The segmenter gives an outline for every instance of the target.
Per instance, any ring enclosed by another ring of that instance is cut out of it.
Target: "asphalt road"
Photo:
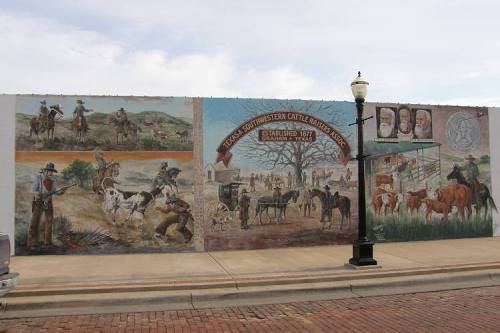
[[[500,287],[486,287],[437,292],[332,300],[271,305],[231,307],[215,309],[105,314],[14,319],[0,321],[0,332],[195,332],[261,332],[265,333],[286,332],[473,332],[498,332],[500,328]]]

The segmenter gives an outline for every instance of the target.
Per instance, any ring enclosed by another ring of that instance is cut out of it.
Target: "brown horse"
[[[54,135],[56,119],[58,117],[62,117],[64,113],[61,109],[60,105],[54,105],[50,106],[50,111],[47,116],[46,126],[47,132],[47,138],[49,141],[54,139]]]
[[[329,224],[328,228],[332,227],[331,211],[335,208],[339,209],[341,216],[341,224],[340,229],[342,229],[344,219],[348,219],[348,224],[350,225],[351,218],[350,205],[350,200],[348,197],[341,195],[336,191],[332,196],[330,200],[327,200],[326,193],[318,189],[311,189],[311,198],[317,197],[320,199],[322,207],[321,219],[321,223],[325,223],[324,219],[327,216]],[[323,225],[322,230],[326,225],[324,224]]]
[[[34,134],[38,137],[39,134],[47,131],[47,140],[54,140],[54,135],[55,125],[57,118],[63,117],[63,112],[61,109],[60,105],[52,105],[49,112],[46,117],[42,117],[42,115],[35,117],[30,120],[30,138]]]
[[[458,210],[463,221],[465,221],[465,209],[467,209],[467,219],[470,219],[472,212],[472,207],[471,192],[470,188],[465,185],[459,184],[452,184],[441,188],[436,191],[437,196],[437,200],[447,204],[448,208],[448,211],[451,211],[452,206],[456,206]]]
[[[108,121],[108,125],[112,126],[114,128],[116,136],[116,144],[124,144],[125,142],[126,137],[127,139],[129,133],[130,123],[129,121],[121,121],[115,117],[113,116],[111,117],[110,117]]]
[[[457,183],[465,185],[469,187],[471,191],[472,200],[472,204],[475,205],[476,215],[479,215],[481,208],[485,207],[484,208],[484,219],[488,218],[487,217],[488,207],[488,203],[490,204],[491,208],[498,212],[496,205],[487,186],[477,180],[472,184],[466,181],[465,177],[462,174],[458,165],[454,165],[452,171],[447,177],[448,180],[452,179],[456,179]]]
[[[40,119],[38,118],[40,117],[33,117],[30,121],[30,135],[29,133],[30,138],[34,135],[38,136],[36,137],[38,138],[39,133],[42,132],[42,128]]]
[[[76,137],[78,143],[83,143],[85,140],[88,129],[88,127],[85,119],[84,116],[77,116],[73,121],[72,127],[75,133],[75,137]]]

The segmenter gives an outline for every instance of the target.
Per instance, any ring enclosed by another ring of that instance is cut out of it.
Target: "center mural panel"
[[[356,163],[351,161],[355,139],[354,127],[348,125],[355,121],[355,109],[353,103],[316,101],[249,99],[203,99],[204,159],[204,242],[206,250],[231,249],[245,249],[351,243],[357,233],[357,172]]]

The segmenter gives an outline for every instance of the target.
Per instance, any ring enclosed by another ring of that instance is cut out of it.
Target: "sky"
[[[500,0],[432,0],[410,1],[380,0],[349,2],[336,0],[328,1],[259,0],[251,1],[165,1],[89,0],[85,1],[41,0],[10,1],[0,0],[0,39],[2,47],[0,54],[0,93],[75,94],[173,96],[238,97],[343,100],[352,100],[350,84],[359,69],[370,83],[367,101],[435,104],[500,106],[500,41],[494,33],[500,31]]]

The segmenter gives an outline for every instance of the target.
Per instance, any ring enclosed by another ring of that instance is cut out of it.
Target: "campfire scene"
[[[35,151],[87,151],[98,149],[105,151],[128,151],[139,150],[156,151],[160,150],[169,151],[191,151],[193,146],[192,137],[192,124],[193,104],[191,98],[146,97],[63,96],[41,95],[20,95],[16,107],[16,150]]]
[[[109,152],[96,150],[91,152],[16,152],[16,184],[15,237],[16,255],[44,254],[93,253],[103,254],[114,253],[192,251],[193,222],[192,210],[193,200],[192,152]]]
[[[325,102],[241,99],[205,99],[203,103],[204,121],[204,177],[205,181],[204,222],[204,237],[206,250],[229,249],[243,249],[351,243],[357,234],[358,217],[357,208],[357,169],[355,161],[349,161],[356,154],[350,150],[354,141],[354,129],[348,125],[356,120],[353,104],[338,102]]]
[[[368,237],[378,242],[391,241],[405,241],[492,236],[493,229],[491,212],[498,210],[491,194],[491,180],[488,113],[487,108],[475,107],[386,105],[377,105],[368,103],[366,112],[377,116],[366,123],[365,150],[366,158],[367,217]],[[380,133],[392,133],[391,143],[382,143]],[[422,133],[426,133],[425,140],[415,140],[415,137],[423,137]]]

